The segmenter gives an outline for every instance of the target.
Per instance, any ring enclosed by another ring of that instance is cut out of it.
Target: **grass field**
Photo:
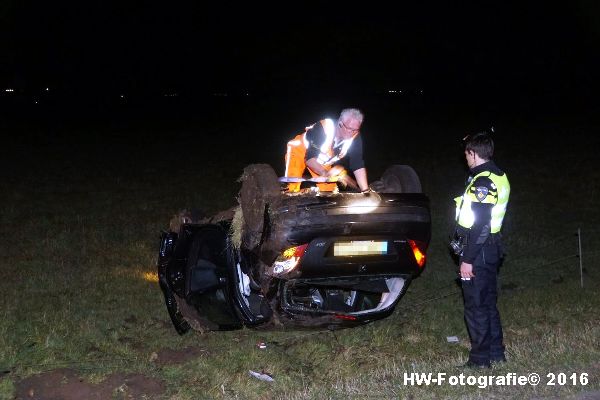
[[[249,114],[228,120],[226,113],[211,116],[210,123],[189,125],[160,121],[153,125],[134,122],[6,125],[13,137],[2,150],[4,178],[0,184],[0,300],[0,398],[51,398],[52,392],[67,398],[89,398],[94,391],[102,398],[154,398],[177,399],[222,398],[260,399],[281,398],[562,398],[600,391],[600,213],[597,208],[600,176],[596,151],[600,141],[598,125],[572,118],[527,121],[512,116],[497,126],[497,163],[508,172],[513,189],[504,231],[508,256],[501,271],[499,307],[503,320],[509,362],[483,374],[498,375],[539,373],[542,382],[537,386],[405,385],[404,373],[482,374],[455,367],[466,361],[469,345],[462,315],[462,303],[446,244],[453,222],[452,198],[462,190],[465,174],[458,141],[470,130],[469,118],[414,118],[409,122],[389,117],[394,109],[367,110],[370,131],[365,129],[366,159],[373,180],[392,163],[410,164],[417,170],[432,206],[433,234],[426,270],[411,286],[392,317],[361,327],[333,332],[245,330],[178,336],[170,323],[156,279],[155,266],[159,232],[180,208],[197,207],[213,213],[234,204],[242,167],[251,162],[269,162],[281,173],[284,142],[298,130],[281,116],[271,125],[252,126]],[[584,288],[580,287],[577,229],[582,231]],[[263,382],[249,375],[249,370],[271,374],[275,382]],[[566,375],[565,385],[548,385],[551,375]],[[231,132],[247,133],[250,128],[256,135],[244,138]],[[459,336],[459,343],[448,343],[446,337]],[[267,349],[256,347],[263,340]]]

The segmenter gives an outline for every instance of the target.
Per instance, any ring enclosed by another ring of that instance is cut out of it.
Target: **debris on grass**
[[[274,382],[274,378],[268,374],[266,373],[262,373],[250,370],[249,369],[249,374],[254,377],[262,381],[269,382]]]
[[[460,341],[458,337],[459,336],[447,336],[447,342],[450,343],[459,343]]]

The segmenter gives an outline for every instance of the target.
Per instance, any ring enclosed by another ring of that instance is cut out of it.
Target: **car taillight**
[[[309,244],[303,244],[305,245],[296,246],[286,249],[276,260],[273,265],[273,273],[278,275],[285,274],[293,270],[298,264],[306,249]]]
[[[409,239],[408,241],[411,248],[413,252],[415,259],[417,263],[421,268],[425,265],[426,257],[419,247],[416,241],[412,240]]]

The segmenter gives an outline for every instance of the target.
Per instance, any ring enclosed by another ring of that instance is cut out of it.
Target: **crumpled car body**
[[[263,214],[259,213],[258,232],[246,229],[240,242],[238,218],[243,210],[239,207],[226,218],[218,220],[185,221],[177,231],[166,231],[161,234],[158,262],[159,281],[173,325],[181,335],[191,328],[201,331],[238,329],[245,326],[259,329],[296,328],[336,328],[356,326],[390,316],[411,283],[423,270],[431,234],[431,222],[428,197],[421,193],[392,193],[383,191],[367,193],[280,193],[264,204]]]

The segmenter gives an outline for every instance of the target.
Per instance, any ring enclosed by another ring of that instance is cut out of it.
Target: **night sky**
[[[552,97],[557,101],[572,97],[592,98],[599,86],[595,75],[600,63],[600,6],[594,1],[573,1],[562,7],[541,3],[533,5],[507,5],[502,2],[478,2],[479,6],[440,5],[432,2],[419,6],[398,3],[394,8],[349,6],[326,7],[296,3],[269,7],[253,2],[242,6],[225,3],[217,5],[165,2],[150,6],[142,2],[108,5],[103,2],[80,2],[76,4],[49,2],[37,4],[11,0],[2,2],[0,9],[1,42],[0,87],[14,87],[20,90],[35,90],[42,87],[73,90],[135,93],[181,91],[271,92],[283,89],[301,91],[424,89],[429,93],[457,93],[465,95]]]

